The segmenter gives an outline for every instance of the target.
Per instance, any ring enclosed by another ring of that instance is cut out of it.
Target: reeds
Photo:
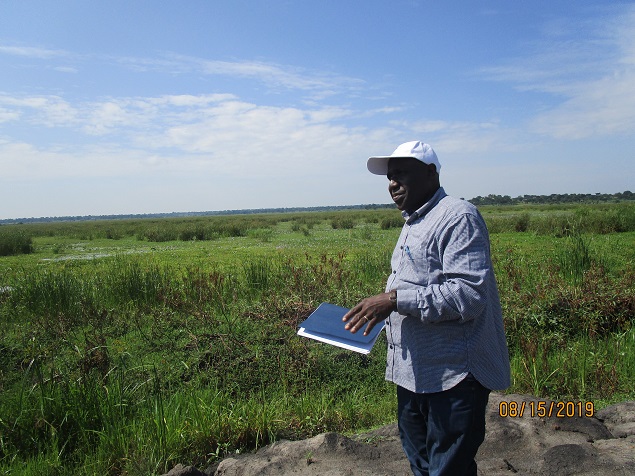
[[[243,235],[228,233],[206,244],[189,243],[176,251],[171,243],[164,253],[117,254],[85,262],[71,260],[3,268],[0,299],[0,473],[41,474],[161,474],[177,462],[201,465],[232,452],[257,447],[278,438],[299,438],[325,431],[350,431],[394,420],[393,386],[383,382],[386,349],[379,343],[367,357],[296,337],[297,324],[324,300],[352,307],[361,298],[383,290],[398,229],[382,228],[387,211],[356,213],[352,229],[331,227],[334,215],[297,216],[299,227],[285,221],[232,223]],[[493,237],[492,252],[501,296],[512,364],[513,392],[555,398],[590,399],[599,403],[635,395],[635,335],[632,325],[635,308],[635,278],[632,234],[601,236],[571,229],[546,236],[530,230],[540,218],[514,217],[512,231]],[[133,227],[116,234],[111,223],[111,236],[138,236]],[[73,224],[71,233],[82,234],[78,224]],[[202,220],[191,229],[206,229]],[[311,230],[309,237],[299,232],[305,227]],[[264,236],[252,230],[272,230]]]
[[[33,253],[33,242],[32,238],[25,230],[8,226],[0,226],[0,256],[6,256]]]

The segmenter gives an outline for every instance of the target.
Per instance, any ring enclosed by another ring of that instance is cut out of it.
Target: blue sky
[[[431,144],[442,162],[441,182],[449,194],[466,198],[490,194],[612,193],[635,189],[635,2],[559,1],[306,0],[209,0],[169,1],[1,0],[0,5],[0,218],[144,213],[380,203],[390,203],[386,179],[366,172],[367,156],[389,154],[402,142],[419,139]]]

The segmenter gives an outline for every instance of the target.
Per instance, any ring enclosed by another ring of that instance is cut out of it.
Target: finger
[[[377,323],[377,321],[374,317],[373,319],[369,321],[364,331],[364,336],[368,335],[373,328]]]
[[[347,323],[344,327],[347,330],[352,330],[356,325],[359,321],[360,319],[359,315],[352,315],[352,319],[348,322]]]
[[[356,332],[364,325],[367,320],[363,315],[358,315],[353,318],[345,327],[346,330],[350,330],[351,334]]]
[[[346,322],[348,320],[352,317],[359,311],[360,305],[361,304],[358,304],[352,308],[343,316],[342,321]]]

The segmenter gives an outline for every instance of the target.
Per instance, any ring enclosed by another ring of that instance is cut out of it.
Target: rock
[[[597,412],[597,418],[602,421],[613,435],[618,438],[623,438],[631,435],[635,435],[635,402],[623,402],[606,407],[602,410]]]
[[[365,476],[380,474],[406,476],[410,474],[409,466],[403,455],[397,436],[390,437],[391,445],[382,447],[366,441],[372,441],[372,436],[364,441],[355,440],[335,433],[325,433],[304,441],[283,441],[272,444],[247,457],[226,459],[221,462],[216,471],[215,476],[299,475],[350,476],[356,475]],[[380,473],[376,472],[380,468]]]
[[[191,466],[185,466],[178,463],[174,468],[164,475],[162,476],[208,476],[207,474],[199,470],[195,467]]]
[[[538,475],[545,476],[575,476],[635,475],[635,402],[626,402],[610,406],[591,417],[577,415],[569,418],[541,417],[531,414],[530,408],[536,409],[539,399],[525,395],[510,395],[491,393],[486,418],[486,438],[477,455],[479,475],[486,476]],[[351,438],[334,433],[327,433],[302,441],[278,441],[255,452],[225,459],[208,473],[218,476],[300,475],[313,476],[406,476],[412,474],[403,452],[395,423]],[[504,411],[512,401],[520,407],[524,403],[525,413],[521,416],[517,413],[512,416]],[[204,473],[169,473],[169,476],[193,475],[200,476]]]
[[[548,449],[543,456],[542,473],[546,476],[566,476],[570,475],[581,474],[587,466],[590,458],[597,456],[589,446],[584,446],[576,444],[566,444],[554,446]]]

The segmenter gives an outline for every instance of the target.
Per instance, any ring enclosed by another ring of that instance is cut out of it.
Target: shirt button
[[[396,274],[397,271],[395,270],[393,270],[393,274]]]
[[[393,345],[392,344],[388,346],[390,347],[388,348],[393,349]]]

